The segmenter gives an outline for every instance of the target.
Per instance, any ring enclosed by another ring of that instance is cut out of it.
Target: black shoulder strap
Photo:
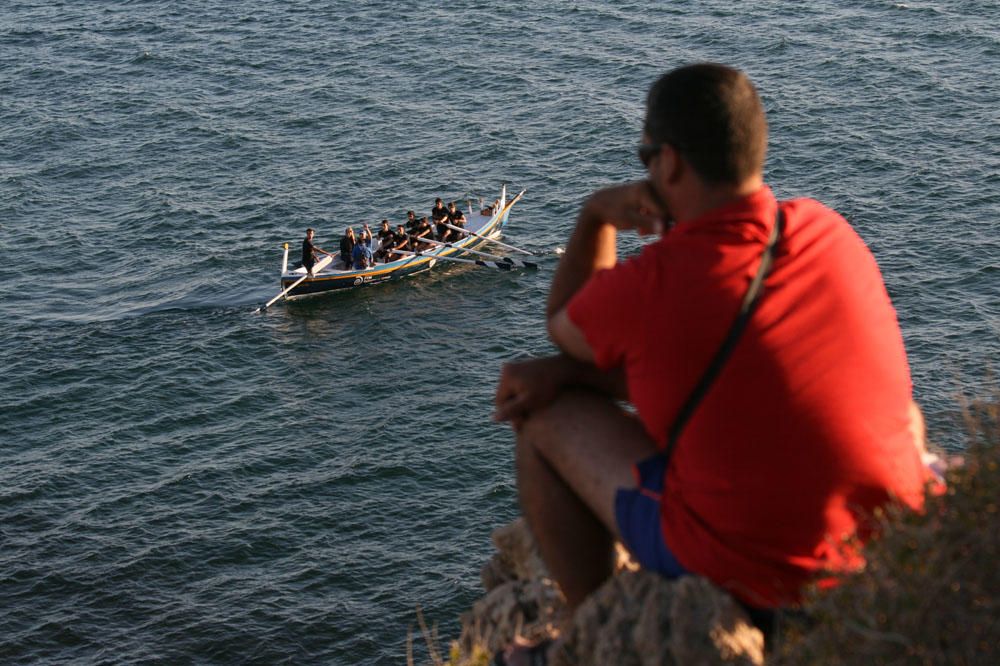
[[[736,345],[750,318],[762,294],[764,280],[770,271],[774,256],[774,249],[782,233],[784,222],[784,215],[779,203],[777,216],[763,253],[758,271],[750,284],[741,304],[739,311],[726,337],[697,384],[680,410],[669,431],[664,455],[668,462],[679,438],[685,426],[719,374]]]

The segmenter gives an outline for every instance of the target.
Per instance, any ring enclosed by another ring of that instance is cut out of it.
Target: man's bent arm
[[[575,229],[567,245],[567,249],[558,266],[550,288],[546,311],[549,321],[562,310],[572,297],[597,270],[614,267],[616,260],[616,228],[599,217],[588,202],[581,212]]]
[[[566,305],[596,271],[614,266],[617,262],[616,247],[617,229],[603,220],[589,200],[581,212],[575,229],[567,245],[567,249],[559,264],[550,289],[547,306],[547,321],[549,337],[563,352],[575,359],[593,364],[594,355],[582,332],[569,318]]]
[[[617,262],[616,249],[617,230],[634,229],[640,234],[661,233],[664,227],[660,212],[663,207],[647,181],[638,181],[598,190],[585,203],[558,267],[551,286],[546,310],[550,337],[560,348],[575,358],[586,361],[593,361],[593,355],[586,340],[566,314],[566,305],[596,271],[614,267]]]
[[[593,364],[595,360],[594,354],[582,331],[571,320],[568,313],[568,308],[564,307],[548,318],[547,327],[549,336],[553,343],[565,354],[577,360],[589,364]]]
[[[547,317],[551,317],[564,308],[571,298],[596,271],[613,267],[616,263],[616,230],[635,230],[640,234],[661,233],[664,228],[661,202],[647,181],[636,181],[599,190],[589,197],[582,209],[564,255],[558,267],[551,286],[547,306]]]
[[[575,360],[576,368],[569,386],[577,386],[586,387],[619,400],[628,401],[627,387],[623,368],[617,367],[607,371],[601,370],[589,362]]]
[[[495,398],[495,420],[502,421],[511,420],[517,428],[521,421],[533,412],[550,404],[568,387],[586,387],[617,399],[628,400],[623,370],[617,368],[607,372],[599,370],[591,364],[561,354],[556,356],[507,363],[502,367]]]

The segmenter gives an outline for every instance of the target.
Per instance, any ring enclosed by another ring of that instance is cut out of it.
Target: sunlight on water
[[[488,532],[516,515],[510,433],[489,420],[497,370],[505,358],[548,351],[542,320],[547,286],[581,201],[597,186],[642,176],[636,153],[646,88],[664,69],[695,60],[721,60],[744,68],[759,85],[772,124],[767,176],[779,196],[814,196],[845,213],[881,263],[906,336],[916,391],[934,431],[944,433],[954,417],[956,391],[986,389],[986,367],[999,353],[1000,94],[993,81],[1000,51],[995,3],[674,3],[655,8],[594,2],[498,6],[474,2],[420,10],[394,3],[215,3],[198,0],[177,11],[171,3],[8,3],[0,12],[0,346],[5,372],[0,383],[0,535],[0,661],[26,662],[403,663],[405,635],[418,603],[446,636],[479,590],[478,571],[489,551]],[[539,272],[504,272],[450,265],[402,282],[272,308],[263,316],[252,310],[277,293],[282,242],[298,243],[306,226],[332,247],[346,226],[428,212],[434,199],[495,199],[502,184],[527,193],[511,214],[507,241],[538,253]],[[641,241],[627,237],[622,250],[635,252]]]

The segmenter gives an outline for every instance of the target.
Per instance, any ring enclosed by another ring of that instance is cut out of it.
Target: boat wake
[[[193,294],[139,307],[134,307],[121,312],[118,316],[111,318],[133,318],[172,312],[178,313],[185,312],[198,312],[237,309],[244,309],[251,306],[258,306],[266,299],[269,291],[264,285],[249,288],[238,291],[220,292],[205,294]]]

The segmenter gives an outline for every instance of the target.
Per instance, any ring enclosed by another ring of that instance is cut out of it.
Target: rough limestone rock
[[[552,662],[555,666],[613,664],[624,666],[649,666],[666,664],[762,664],[764,660],[764,638],[733,599],[701,577],[688,576],[676,581],[669,581],[649,571],[623,571],[608,581],[579,608],[563,641],[554,650]]]
[[[548,577],[548,572],[539,554],[534,540],[523,518],[519,518],[508,525],[495,529],[491,537],[497,551],[493,558],[481,569],[481,581],[485,590],[489,591],[498,585],[510,580],[534,580]]]
[[[558,621],[565,609],[565,604],[557,585],[549,577],[534,540],[523,519],[519,519],[494,531],[492,538],[497,551],[481,572],[481,581],[487,594],[476,602],[470,612],[462,615],[462,634],[459,642],[465,652],[470,654],[473,644],[484,645],[491,654],[512,643],[516,635],[538,641],[554,634]]]
[[[701,577],[689,576],[669,582],[658,575],[638,569],[620,548],[618,572],[582,605],[572,618],[566,618],[564,602],[556,584],[549,578],[533,540],[523,520],[518,520],[492,534],[498,552],[482,571],[483,584],[487,592],[462,619],[463,630],[460,643],[467,655],[474,644],[485,646],[489,654],[501,649],[519,635],[531,640],[556,637],[561,625],[564,633],[551,652],[553,666],[592,665],[649,666],[663,664],[760,664],[764,663],[764,638],[732,598]]]
[[[695,576],[686,576],[672,584],[675,590],[670,612],[671,651],[677,663],[711,663],[706,658],[718,656],[719,663],[736,664],[764,664],[765,637],[752,623],[746,613],[732,597],[715,586],[707,579]]]

